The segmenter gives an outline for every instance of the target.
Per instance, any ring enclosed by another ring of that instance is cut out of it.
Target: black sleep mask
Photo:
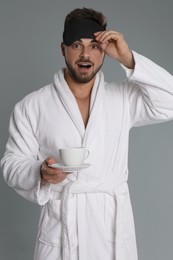
[[[95,39],[94,33],[99,31],[103,31],[104,29],[97,23],[93,21],[89,20],[76,20],[67,26],[63,33],[63,41],[65,45],[69,46],[75,42],[76,41],[81,39],[82,38],[90,38]]]

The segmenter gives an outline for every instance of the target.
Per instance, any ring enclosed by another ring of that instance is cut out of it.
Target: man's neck
[[[69,74],[64,72],[64,76],[67,83],[72,92],[76,99],[80,100],[90,98],[91,93],[94,83],[95,78],[94,80],[93,78],[90,82],[86,83],[79,83],[74,80]]]
[[[68,73],[64,73],[64,77],[76,100],[83,119],[83,122],[86,128],[88,122],[90,110],[90,99],[91,93],[94,83],[94,79],[87,83],[79,83],[73,80],[73,79]]]

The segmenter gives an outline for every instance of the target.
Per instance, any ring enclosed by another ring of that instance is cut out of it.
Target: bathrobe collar
[[[82,139],[82,146],[86,146],[86,142],[88,142],[88,134],[90,133],[91,136],[95,134],[94,127],[97,123],[98,118],[99,110],[101,110],[103,106],[103,102],[104,94],[103,96],[104,86],[104,76],[101,70],[97,73],[91,95],[90,104],[90,113],[88,122],[86,128],[85,127],[79,108],[77,102],[64,77],[64,70],[62,69],[55,74],[54,79],[54,85],[60,99],[70,118],[73,122]]]

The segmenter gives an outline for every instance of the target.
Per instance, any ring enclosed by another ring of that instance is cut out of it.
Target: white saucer
[[[87,164],[87,163],[77,166],[66,166],[61,163],[54,163],[56,164],[47,165],[52,168],[60,169],[65,172],[76,172],[89,167],[91,166],[91,164]]]

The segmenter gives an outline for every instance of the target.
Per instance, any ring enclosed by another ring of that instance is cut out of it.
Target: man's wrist
[[[131,51],[128,58],[127,55],[125,59],[121,61],[121,64],[128,68],[128,69],[132,69],[132,71],[135,67],[135,62],[134,57],[132,51]]]

